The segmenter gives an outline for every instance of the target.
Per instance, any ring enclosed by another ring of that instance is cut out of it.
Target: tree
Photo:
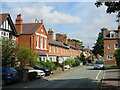
[[[79,43],[81,46],[82,47],[84,48],[83,43],[82,41],[76,39],[72,39],[70,40],[76,42],[74,43]]]
[[[93,47],[93,53],[96,57],[98,53],[99,55],[103,56],[104,54],[104,45],[103,38],[104,40],[103,35],[103,33],[106,29],[107,31],[107,28],[102,28],[100,33],[98,34],[98,38],[94,46]]]
[[[106,12],[110,14],[113,13],[118,13],[117,16],[118,17],[120,17],[120,0],[112,0],[114,1],[110,0],[110,2],[100,2],[100,0],[98,1],[94,4],[98,7],[99,7],[103,5],[107,6],[107,8]],[[118,19],[117,21],[119,21]]]
[[[18,51],[17,49],[16,56],[17,57],[19,64],[20,62],[20,67],[22,67],[26,65],[27,64],[31,64],[29,65],[33,66],[39,57],[38,58],[38,53],[35,52],[29,48],[28,48],[24,46],[19,46]]]
[[[16,58],[15,55],[17,48],[16,43],[15,45],[15,41],[14,41],[7,39],[4,38],[2,41],[2,66],[15,66],[16,63],[15,58]]]
[[[83,63],[84,66],[87,62],[85,57],[83,53],[80,54],[80,59]]]
[[[114,53],[114,55],[116,59],[117,66],[120,67],[120,48],[118,48]]]

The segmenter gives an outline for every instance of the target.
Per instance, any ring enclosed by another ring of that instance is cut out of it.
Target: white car
[[[94,69],[104,69],[104,61],[98,60],[94,63]]]
[[[70,69],[70,66],[69,65],[65,65],[64,68],[66,69]]]
[[[25,66],[25,69],[29,70],[28,71],[28,73],[33,72],[37,72],[37,77],[44,77],[45,76],[45,72],[41,70],[37,70],[29,66]]]

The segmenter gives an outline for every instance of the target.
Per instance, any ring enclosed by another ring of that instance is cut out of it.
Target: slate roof
[[[64,45],[63,43],[53,40],[50,39],[49,42],[50,45],[61,46],[59,47],[69,48],[69,47]]]
[[[48,56],[46,54],[41,51],[38,51],[38,54],[41,56]]]
[[[40,23],[24,23],[23,22],[22,27],[23,32],[20,34],[33,34],[40,28],[42,24]]]

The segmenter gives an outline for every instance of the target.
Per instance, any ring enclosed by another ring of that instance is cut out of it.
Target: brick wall
[[[118,40],[113,39],[115,40],[110,39],[112,40],[104,40],[104,59],[106,64],[116,64],[115,61],[114,53],[115,49],[114,46],[115,43],[118,43]],[[107,59],[108,55],[112,55],[113,56],[112,60],[109,60]],[[110,49],[108,49],[108,45],[110,45]]]

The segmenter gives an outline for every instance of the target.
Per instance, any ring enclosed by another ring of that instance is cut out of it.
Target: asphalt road
[[[59,74],[53,75],[46,77],[45,77],[42,79],[37,79],[32,81],[21,83],[15,83],[4,86],[3,88],[100,88],[101,83],[100,80],[102,79],[104,70],[95,70],[94,71],[93,66],[82,66],[78,67],[71,69],[67,71],[62,72]]]

